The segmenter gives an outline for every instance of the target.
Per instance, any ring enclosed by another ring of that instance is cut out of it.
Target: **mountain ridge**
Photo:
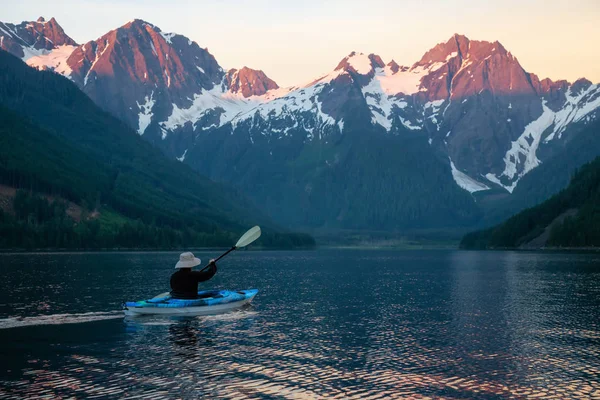
[[[58,46],[75,46],[78,44],[67,35],[57,21],[53,18],[47,21],[43,17],[39,17],[36,21],[25,21],[18,24],[5,23],[0,21],[0,49],[10,52],[22,59],[30,58],[32,56],[44,54],[54,49]]]
[[[244,154],[255,154],[258,169],[278,168],[284,170],[304,153],[337,154],[334,158],[318,157],[321,161],[306,167],[318,171],[340,162],[339,153],[330,145],[357,139],[359,133],[368,137],[383,134],[397,137],[396,151],[422,151],[422,144],[429,146],[428,157],[445,166],[450,182],[471,195],[469,210],[491,211],[482,208],[481,195],[493,197],[500,192],[511,195],[522,179],[563,148],[586,125],[597,119],[600,105],[600,87],[584,79],[572,83],[539,78],[523,69],[518,60],[499,42],[476,41],[458,34],[433,47],[411,66],[401,66],[392,60],[386,63],[377,55],[352,52],[329,73],[301,86],[281,88],[261,71],[242,69],[242,80],[238,70],[224,71],[212,56],[184,36],[163,33],[157,26],[135,19],[116,30],[132,40],[130,47],[114,49],[115,39],[104,37],[80,46],[69,56],[72,79],[100,106],[121,119],[169,156],[188,164],[217,181],[240,185],[231,173]],[[133,87],[129,76],[110,69],[121,61],[105,64],[106,54],[123,54],[120,59],[137,58],[151,67],[138,71]],[[287,148],[288,159],[272,164],[274,152],[280,151],[278,143],[289,142],[295,149]],[[295,197],[302,198],[301,187],[314,187],[314,175],[306,171],[302,174],[305,181],[295,189]],[[275,198],[277,188],[271,187],[270,192],[254,199],[259,205]],[[213,159],[211,152],[216,152],[228,165],[219,168],[206,164]],[[389,214],[399,228],[414,218]],[[329,225],[339,221],[339,210],[332,202],[331,221],[319,223]],[[314,217],[307,216],[303,221],[289,222],[317,227]],[[72,64],[81,53],[87,57],[80,68]],[[280,212],[270,216],[285,219],[287,211],[273,204]],[[34,58],[31,64],[51,65]],[[68,75],[67,68],[61,67],[56,72]],[[421,179],[436,179],[424,172]],[[312,213],[306,204],[301,213]],[[369,152],[370,144],[367,139],[364,150]],[[248,188],[262,182],[248,182]],[[342,194],[336,201],[347,201]]]

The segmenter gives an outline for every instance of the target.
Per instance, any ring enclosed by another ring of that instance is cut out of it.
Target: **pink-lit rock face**
[[[76,45],[75,41],[68,36],[53,17],[48,21],[41,17],[37,21],[25,22],[16,25],[8,23],[0,22],[0,49],[10,52],[20,58],[26,59],[30,57],[41,53],[45,50],[49,51],[59,46],[66,45]]]
[[[279,87],[276,82],[271,79],[261,70],[256,70],[246,67],[244,67],[239,70],[235,69],[229,70],[227,74],[227,82],[229,89],[232,93],[241,93],[243,97],[258,96],[264,95],[267,91],[280,88]]]

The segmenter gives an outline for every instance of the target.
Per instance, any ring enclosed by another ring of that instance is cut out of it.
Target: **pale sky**
[[[54,0],[2,0],[0,21],[17,23],[26,20],[55,17],[67,34],[80,43],[94,39],[134,18],[139,18],[152,23],[164,31],[183,34],[209,50],[224,68],[239,68],[245,65],[252,68],[261,69],[281,86],[299,85],[332,70],[342,58],[352,51],[379,54],[386,63],[393,58],[401,65],[410,65],[419,60],[426,51],[438,43],[447,41],[454,33],[464,34],[473,40],[498,40],[518,58],[524,69],[543,78],[575,80],[583,76],[596,83],[600,83],[600,0],[380,0],[376,1],[338,0],[254,0],[250,1],[234,0]]]

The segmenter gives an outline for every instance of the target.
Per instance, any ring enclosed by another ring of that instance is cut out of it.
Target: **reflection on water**
[[[262,290],[251,307],[224,315],[190,318],[149,318],[104,319],[78,324],[41,324],[11,329],[0,329],[0,398],[36,396],[64,397],[75,396],[162,398],[341,398],[345,399],[410,398],[496,398],[501,397],[600,398],[600,331],[598,313],[600,302],[600,259],[594,255],[515,253],[437,252],[326,251],[301,253],[246,253],[231,259],[227,273],[223,267],[215,287],[242,288],[255,286]],[[152,255],[137,254],[126,276],[160,276],[164,267]],[[102,261],[109,270],[90,283],[102,287],[105,278],[113,282],[113,292],[124,296],[131,288],[117,280],[107,258]],[[50,301],[50,309],[78,314],[66,299],[63,303]],[[96,314],[111,300],[106,297],[86,306]],[[137,290],[153,293],[162,291],[150,282]],[[79,284],[79,278],[64,279],[64,288]],[[1,316],[5,321],[16,316],[8,311]],[[77,277],[78,272],[64,268],[66,274]],[[25,303],[17,294],[15,302]],[[0,296],[0,305],[9,300]]]

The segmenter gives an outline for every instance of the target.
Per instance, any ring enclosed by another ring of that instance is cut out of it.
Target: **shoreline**
[[[77,248],[71,249],[67,248],[57,249],[42,248],[34,249],[0,249],[0,254],[35,254],[46,253],[50,254],[54,253],[58,254],[63,253],[154,253],[160,253],[173,252],[173,253],[189,251],[224,251],[226,247],[190,247],[183,248],[167,248],[163,249],[159,248],[115,248],[93,249]],[[319,247],[295,247],[291,248],[281,247],[255,247],[251,249],[238,249],[238,252],[253,251],[281,251],[285,250],[289,251],[304,250],[314,250]]]
[[[505,248],[486,248],[482,249],[468,248],[458,248],[458,250],[469,251],[503,251],[526,252],[589,252],[591,253],[600,252],[600,247],[553,247],[531,248],[516,248],[509,247]]]
[[[397,246],[357,245],[348,244],[350,245],[319,245],[312,247],[264,247],[260,246],[237,250],[241,251],[305,251],[328,250],[375,250],[406,251],[421,250],[440,251],[444,250],[500,252],[506,251],[517,252],[523,252],[558,253],[565,252],[574,253],[578,252],[591,253],[600,253],[600,247],[555,247],[533,248],[491,248],[483,249],[461,248],[459,246],[447,245],[401,245]],[[164,253],[170,252],[174,253],[186,251],[196,251],[200,252],[213,251],[223,251],[225,247],[188,247],[186,248],[112,248],[94,249],[78,248],[72,249],[66,248],[8,249],[0,249],[0,255],[5,254],[50,254],[73,253]]]

